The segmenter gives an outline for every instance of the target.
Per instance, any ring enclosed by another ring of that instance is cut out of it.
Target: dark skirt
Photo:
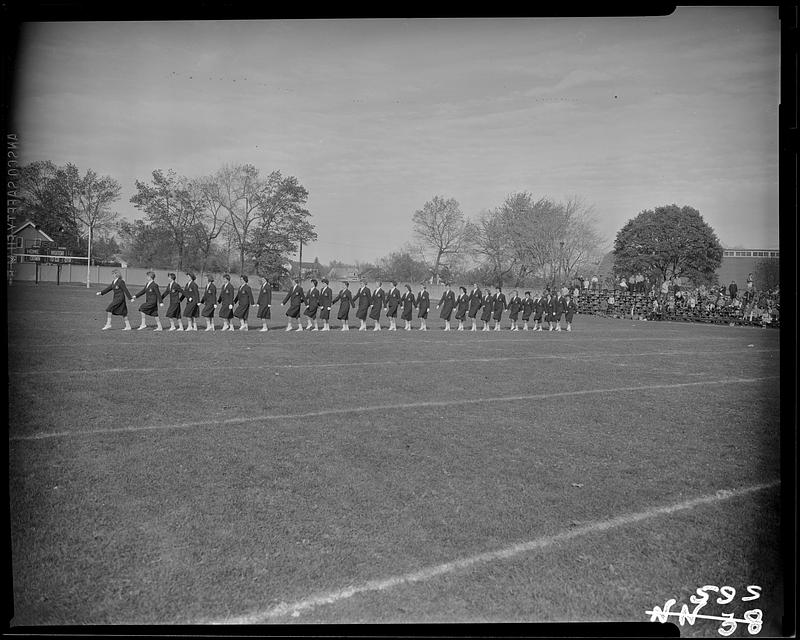
[[[446,320],[444,321],[449,321],[452,313],[452,307],[449,311],[445,306],[440,312],[440,318]]]
[[[179,319],[181,316],[181,311],[180,302],[175,302],[170,304],[165,315],[168,318]]]
[[[116,303],[112,302],[106,309],[106,312],[110,312],[112,315],[127,316],[127,306],[124,299],[121,301]]]
[[[260,305],[257,315],[257,319],[271,319],[271,307],[268,305]]]
[[[501,320],[503,311],[502,309],[495,310],[493,316],[495,320],[499,322]]]
[[[484,309],[481,318],[482,321],[487,322],[491,319],[492,315],[492,308],[490,307],[484,307]]]
[[[462,307],[464,308],[459,308],[456,313],[455,318],[458,320],[462,320],[466,317],[467,311],[467,307]]]
[[[565,316],[566,322],[571,323],[574,315],[572,312],[569,312],[565,314]]]
[[[308,317],[311,319],[315,319],[317,314],[318,306],[313,306],[315,307],[307,307],[303,313]]]
[[[397,317],[398,307],[387,307],[387,314],[386,314],[388,318],[395,318]]]
[[[321,305],[319,308],[320,310],[320,319],[325,320],[329,320],[330,316],[330,308]]]
[[[420,308],[418,312],[418,318],[427,319],[429,310],[428,306],[424,308]]]
[[[249,314],[249,310],[250,304],[239,304],[234,312],[234,316],[243,320],[247,320]]]
[[[214,313],[214,305],[212,304],[206,304],[203,309],[201,313],[203,317],[209,318],[213,317]]]
[[[514,310],[509,313],[509,316],[510,320],[516,321],[518,318],[518,310]]]
[[[189,318],[199,317],[199,305],[195,302],[187,302],[183,312],[183,316]]]
[[[528,309],[523,311],[522,317],[523,321],[527,322],[530,318],[532,309]]]
[[[340,320],[347,320],[349,315],[350,308],[349,305],[347,305],[342,307],[340,306],[337,318]]]
[[[295,306],[290,307],[286,312],[285,315],[290,318],[295,319],[299,317],[300,313],[300,307],[298,304],[295,308]]]
[[[149,303],[145,302],[139,306],[139,312],[145,315],[153,317],[158,316],[158,302],[151,302]]]
[[[409,306],[408,308],[404,308],[403,313],[402,311],[401,319],[408,321],[412,320],[413,311],[413,307]]]
[[[382,307],[380,305],[376,304],[377,305],[373,305],[371,310],[369,314],[369,317],[374,320],[378,321],[380,318],[381,311]]]
[[[219,310],[219,317],[225,319],[230,319],[234,316],[233,312],[232,305],[228,304],[221,304]]]
[[[356,318],[360,320],[366,320],[367,318],[369,307],[361,307],[357,310],[356,314]]]
[[[543,314],[543,310],[539,309],[535,311],[534,317],[534,321],[541,321],[542,319]]]

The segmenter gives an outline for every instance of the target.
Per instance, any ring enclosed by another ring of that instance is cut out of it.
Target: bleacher
[[[730,297],[724,296],[719,307],[715,304],[713,309],[708,309],[709,299],[698,299],[694,308],[689,307],[687,299],[676,303],[673,292],[669,293],[664,304],[661,294],[657,294],[658,310],[654,310],[652,296],[647,293],[619,290],[591,290],[581,289],[577,302],[579,314],[586,314],[617,318],[656,321],[670,321],[699,322],[711,324],[725,324],[779,327],[779,300],[766,322],[763,316],[763,309],[757,313],[751,313],[753,307],[743,304],[739,307],[732,306]],[[612,306],[608,302],[611,297],[614,302]]]

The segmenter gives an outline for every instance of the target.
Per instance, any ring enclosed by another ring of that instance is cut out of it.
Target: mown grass
[[[414,332],[206,333],[100,332],[104,306],[84,288],[15,285],[9,292],[9,449],[15,624],[189,623],[263,611],[275,605],[505,547],[618,516],[780,478],[778,332],[751,328],[710,327],[578,317],[572,334]],[[276,622],[647,620],[644,611],[673,597],[683,602],[702,584],[762,585],[765,619],[777,629],[781,588],[778,490],[768,490],[556,544],[540,551],[324,606]],[[682,629],[685,634],[715,633],[712,621]]]

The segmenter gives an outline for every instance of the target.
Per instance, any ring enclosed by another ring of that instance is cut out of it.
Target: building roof
[[[24,229],[29,226],[30,226],[45,238],[48,242],[54,242],[52,238],[49,236],[36,225],[31,221],[27,221],[13,231],[12,230],[12,235],[16,235]]]

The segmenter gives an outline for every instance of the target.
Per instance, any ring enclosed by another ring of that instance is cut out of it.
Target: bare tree
[[[430,249],[433,254],[433,270],[434,278],[438,276],[443,258],[449,255],[458,254],[462,249],[465,236],[465,227],[466,221],[460,209],[459,203],[454,199],[445,199],[437,195],[430,201],[426,202],[422,209],[415,212],[412,218],[414,225],[414,235],[423,247]]]
[[[193,229],[199,250],[202,256],[201,271],[205,272],[209,257],[214,247],[214,242],[222,233],[228,223],[226,213],[218,197],[218,183],[211,177],[206,176],[192,180],[189,184],[188,189],[191,201],[196,203],[197,207]]]
[[[119,214],[110,208],[111,204],[120,198],[121,186],[115,179],[109,176],[98,176],[96,172],[90,169],[82,177],[74,164],[69,163],[56,170],[55,181],[59,194],[59,201],[64,203],[69,216],[76,225],[87,232],[90,254],[92,238],[98,232],[111,229]]]

